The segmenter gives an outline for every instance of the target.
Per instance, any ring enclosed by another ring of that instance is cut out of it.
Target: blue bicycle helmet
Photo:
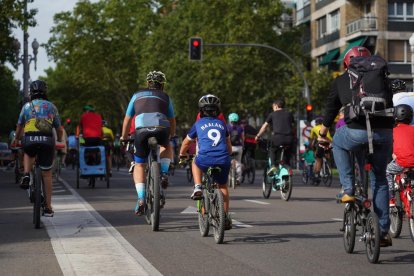
[[[233,113],[229,114],[228,118],[229,122],[237,122],[239,121],[239,117],[237,113]]]

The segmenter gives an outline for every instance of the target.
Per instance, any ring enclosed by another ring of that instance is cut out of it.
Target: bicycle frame
[[[412,215],[411,212],[410,204],[413,199],[414,173],[413,169],[402,173],[395,176],[395,183],[397,183],[398,187],[397,191],[400,195],[400,198],[403,204],[404,213],[406,214],[407,218],[411,218]]]

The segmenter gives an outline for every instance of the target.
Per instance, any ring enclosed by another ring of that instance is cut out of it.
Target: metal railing
[[[347,35],[349,35],[359,31],[372,31],[377,30],[377,18],[375,17],[363,17],[351,22],[346,25],[347,29]]]

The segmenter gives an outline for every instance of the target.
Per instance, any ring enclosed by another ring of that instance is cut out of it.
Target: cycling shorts
[[[39,165],[42,170],[48,170],[52,169],[55,152],[55,141],[54,137],[50,135],[34,134],[26,133],[23,139],[23,149],[25,153],[31,157],[37,156]]]
[[[89,138],[84,138],[85,142],[83,146],[88,147],[96,146],[100,146],[103,145],[103,142],[101,138],[97,137],[87,137]]]
[[[159,145],[165,147],[169,146],[170,128],[138,128],[135,132],[134,147],[135,145],[134,160],[137,163],[146,163],[150,150],[148,143],[148,139],[151,137],[155,137]]]
[[[317,158],[323,158],[329,150],[324,149],[324,148],[319,146],[319,144],[317,144],[316,146],[315,153],[316,151],[315,156]]]
[[[227,183],[231,164],[230,161],[223,164],[215,164],[215,165],[203,163],[201,159],[197,155],[194,160],[195,164],[205,173],[206,173],[209,167],[212,166],[216,166],[221,168],[221,170],[219,173],[215,174],[212,176],[214,181],[221,185],[226,185]]]

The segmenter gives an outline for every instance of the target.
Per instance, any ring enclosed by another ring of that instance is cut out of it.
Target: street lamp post
[[[30,74],[30,65],[31,61],[35,61],[35,71],[37,68],[37,55],[39,46],[40,46],[36,39],[34,39],[31,45],[33,50],[33,56],[28,54],[28,41],[29,35],[27,31],[28,27],[27,22],[25,22],[23,28],[23,55],[19,57],[21,45],[19,41],[15,39],[14,42],[14,48],[16,56],[17,66],[21,63],[23,64],[23,92],[24,100],[27,101],[28,99],[28,93]],[[27,1],[25,1],[25,9],[24,14],[27,15]]]
[[[411,47],[411,72],[413,80],[413,90],[414,88],[414,32],[409,39],[409,43]]]

